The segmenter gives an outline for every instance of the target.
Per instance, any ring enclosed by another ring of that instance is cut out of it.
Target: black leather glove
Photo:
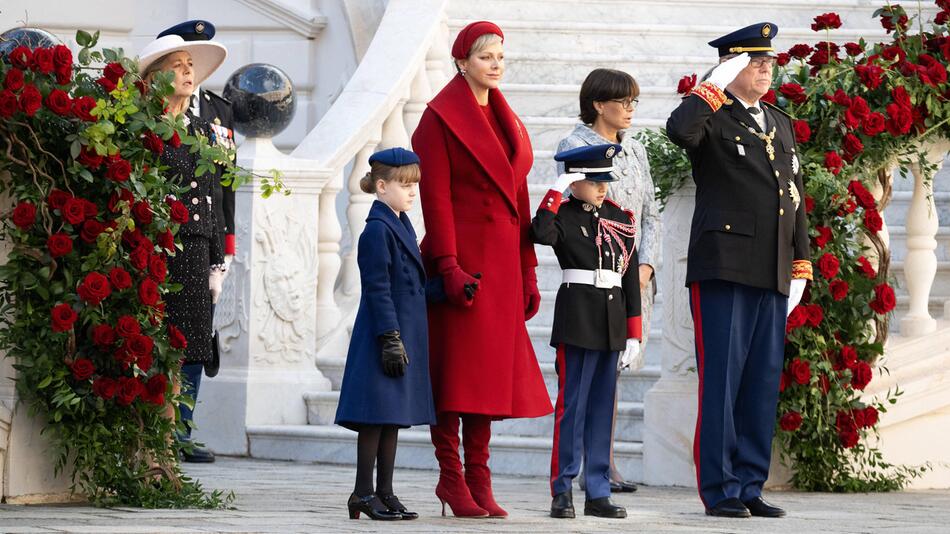
[[[395,330],[381,334],[378,338],[381,348],[381,359],[384,373],[388,376],[393,377],[399,377],[404,375],[407,366],[409,362],[405,348],[401,339],[399,331]]]

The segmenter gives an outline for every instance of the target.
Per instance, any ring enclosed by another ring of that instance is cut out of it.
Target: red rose
[[[896,86],[891,92],[892,97],[894,101],[898,106],[908,108],[912,107],[911,99],[909,94],[905,87],[901,86]]]
[[[825,95],[825,98],[834,102],[838,105],[844,107],[850,107],[851,103],[851,98],[841,89],[837,89],[833,95]]]
[[[71,50],[67,46],[59,44],[53,47],[53,59],[54,63],[57,68],[72,68],[72,62],[73,58]]]
[[[854,347],[849,345],[846,345],[841,348],[840,353],[840,358],[841,362],[844,367],[849,369],[853,368],[858,361],[858,355],[857,351]]]
[[[864,218],[864,225],[870,232],[875,233],[880,231],[883,227],[883,220],[881,217],[879,212],[875,209],[870,209],[865,211]]]
[[[74,378],[78,381],[84,381],[89,379],[95,371],[95,368],[91,360],[87,358],[79,358],[74,361],[70,367]]]
[[[145,397],[146,401],[154,405],[159,406],[164,405],[164,396],[166,392],[168,383],[167,378],[164,374],[156,374],[149,379],[145,387],[146,392]]]
[[[790,384],[790,379],[787,372],[783,371],[780,376],[779,389],[780,393],[785,391]]]
[[[829,151],[825,153],[824,165],[832,174],[837,175],[841,172],[843,164],[842,160],[838,153],[834,151]]]
[[[78,163],[93,171],[97,170],[101,165],[104,158],[100,155],[92,148],[87,146],[83,146],[78,157],[75,159]]]
[[[151,131],[147,131],[144,135],[143,140],[143,145],[152,152],[157,155],[162,155],[164,148],[164,143],[160,136]]]
[[[797,104],[802,104],[807,100],[807,96],[803,87],[795,83],[785,83],[778,88],[784,97]]]
[[[187,207],[181,202],[177,200],[169,200],[168,203],[170,207],[170,215],[173,221],[182,224],[188,223],[189,213]]]
[[[187,341],[183,333],[178,328],[171,324],[168,324],[168,331],[169,343],[171,347],[180,350],[184,350],[187,346]]]
[[[126,70],[122,66],[120,63],[113,62],[106,65],[103,71],[103,75],[114,83],[118,83],[119,80],[126,74]]]
[[[116,83],[109,79],[105,77],[100,78],[95,81],[99,85],[107,92],[105,93],[110,93],[114,91],[117,87]]]
[[[109,273],[109,278],[110,282],[115,289],[119,291],[130,288],[132,284],[132,280],[130,275],[126,270],[121,267],[113,267]]]
[[[788,370],[792,378],[800,385],[804,385],[809,383],[811,377],[810,362],[795,358],[790,362]]]
[[[883,315],[893,310],[896,305],[896,298],[892,287],[886,283],[882,283],[874,287],[875,298],[868,305],[877,313]]]
[[[781,429],[788,432],[792,432],[796,430],[801,426],[803,419],[800,413],[793,411],[784,414],[780,419],[779,424]]]
[[[46,104],[49,109],[58,115],[63,116],[70,115],[72,103],[70,98],[66,92],[60,89],[53,89],[47,97]]]
[[[147,225],[151,223],[153,219],[153,215],[149,203],[145,200],[134,202],[131,212],[137,223],[143,225]]]
[[[850,162],[854,160],[858,155],[864,151],[864,146],[858,137],[851,133],[847,133],[844,137],[843,142],[843,147],[846,159]]]
[[[84,203],[80,199],[74,198],[69,198],[61,210],[62,214],[65,221],[73,225],[78,225],[84,221],[86,212]]]
[[[157,236],[157,241],[160,247],[165,250],[172,253],[175,249],[174,237],[170,230],[166,230]]]
[[[870,279],[874,279],[877,275],[876,270],[867,258],[863,257],[858,257],[858,262],[860,266],[861,271],[866,277]]]
[[[835,427],[838,432],[857,432],[857,426],[851,411],[839,410],[836,414]]]
[[[903,8],[898,5],[891,6],[889,5],[880,10],[882,27],[889,33],[899,28],[902,31],[907,29],[908,17],[904,11]]]
[[[19,105],[15,94],[9,90],[0,91],[0,117],[7,118],[12,117],[18,109]]]
[[[145,279],[139,284],[138,294],[140,302],[147,306],[154,306],[158,303],[159,299],[158,287],[155,281],[150,279]]]
[[[168,143],[170,145],[174,148],[179,148],[181,145],[181,140],[178,132],[174,130],[173,134],[169,140]]]
[[[33,84],[27,84],[22,91],[19,97],[19,107],[25,114],[32,117],[41,107],[42,100],[42,96],[38,89]]]
[[[102,376],[94,380],[92,387],[93,393],[99,397],[108,400],[112,399],[116,394],[118,387],[118,383],[111,378]]]
[[[839,439],[843,447],[848,448],[852,448],[857,445],[859,440],[859,436],[857,432],[851,431],[846,432],[839,432]]]
[[[773,89],[769,89],[764,96],[759,99],[763,102],[766,102],[775,105],[777,102],[777,98],[776,93]]]
[[[844,49],[845,47],[846,52],[849,56],[854,57],[859,55],[865,50],[859,43],[849,42],[844,44]]]
[[[806,120],[795,120],[793,124],[796,142],[799,143],[806,143],[810,138],[811,134],[811,130]]]
[[[815,17],[814,22],[811,26],[812,30],[817,32],[823,30],[828,30],[840,28],[842,24],[840,17],[835,13],[826,13]]]
[[[139,270],[145,270],[148,264],[150,253],[149,249],[143,246],[137,246],[130,255],[130,261],[135,268]]]
[[[850,413],[854,421],[855,427],[859,428],[864,427],[864,410],[858,410],[852,409]]]
[[[791,57],[788,53],[782,52],[777,54],[776,62],[778,66],[785,66],[791,61]]]
[[[64,332],[72,329],[73,325],[78,318],[78,316],[69,304],[61,303],[51,309],[51,326],[53,332]]]
[[[806,44],[797,44],[789,49],[788,54],[792,57],[803,59],[813,52],[813,48]]]
[[[841,301],[846,297],[849,290],[849,286],[848,282],[840,279],[836,279],[830,283],[829,288],[832,298],[836,301]]]
[[[851,384],[854,389],[863,391],[873,377],[873,373],[871,367],[867,362],[859,361],[855,365],[851,370],[852,374]]]
[[[29,202],[19,202],[14,209],[11,217],[14,224],[22,230],[27,230],[34,224],[36,216],[36,206]]]
[[[128,377],[123,377],[119,379],[119,385],[116,397],[118,404],[125,406],[130,405],[143,391],[143,386],[137,379]]]
[[[824,316],[823,309],[819,304],[812,304],[805,306],[807,313],[807,324],[812,327],[816,328],[820,325],[822,321]]]
[[[149,261],[149,278],[159,283],[165,282],[167,275],[167,266],[165,261],[161,255],[153,255]]]
[[[859,180],[853,180],[849,182],[848,188],[849,192],[853,195],[861,207],[867,210],[872,209],[876,209],[876,202],[873,196],[863,185]]]
[[[17,91],[23,88],[24,84],[24,74],[22,70],[14,68],[11,68],[7,73],[4,80],[4,88],[13,91]]]
[[[131,206],[134,198],[132,192],[127,189],[121,188],[117,192],[113,192],[110,196],[107,206],[109,210],[114,213],[118,212],[118,205],[121,200]]]
[[[125,342],[125,347],[133,356],[138,357],[151,354],[154,348],[154,341],[149,336],[141,334],[134,334],[127,338]]]
[[[786,329],[786,333],[790,333],[796,329],[805,325],[808,317],[807,309],[802,305],[797,305],[792,311],[787,318]]]
[[[44,74],[49,74],[54,70],[55,66],[53,58],[53,51],[49,48],[36,48],[33,52],[31,67],[34,71]]]
[[[90,272],[83,280],[77,288],[77,292],[80,298],[93,306],[97,306],[111,294],[111,288],[107,277],[97,272]]]
[[[62,210],[67,201],[73,197],[68,192],[55,188],[52,189],[47,197],[47,202],[51,209],[56,210]]]
[[[815,228],[818,234],[814,239],[816,245],[819,249],[823,249],[832,238],[832,232],[829,227],[821,226],[816,226]]]
[[[849,110],[853,115],[859,119],[863,119],[867,117],[870,112],[869,106],[866,100],[860,96],[856,96],[852,98],[849,106]]]
[[[806,213],[810,213],[814,211],[815,203],[814,198],[806,195],[805,198],[805,205]]]
[[[867,135],[871,137],[877,136],[885,130],[886,119],[882,113],[874,112],[869,114],[863,123],[863,132]]]
[[[866,87],[873,90],[880,86],[883,81],[884,68],[874,65],[859,65],[855,67],[855,72]]]
[[[105,230],[105,226],[95,219],[91,219],[84,222],[80,234],[82,240],[87,243],[91,243],[95,242],[100,234]]]
[[[136,364],[142,372],[148,372],[152,367],[154,360],[153,356],[150,354],[145,354],[137,357]]]
[[[116,334],[114,329],[110,326],[106,324],[101,324],[94,327],[91,332],[92,342],[101,349],[110,349],[116,340]]]
[[[21,69],[25,69],[29,68],[32,62],[32,50],[26,46],[20,45],[13,49],[8,56],[10,63],[15,67]]]
[[[72,71],[71,67],[57,67],[55,71],[56,79],[56,83],[60,85],[65,85],[71,82],[72,75]]]
[[[72,101],[72,111],[74,115],[82,121],[90,122],[94,122],[98,119],[91,114],[91,112],[96,106],[96,100],[90,96],[80,96]]]
[[[110,157],[107,166],[106,177],[117,182],[124,182],[128,180],[132,170],[131,165],[128,161],[123,159],[118,154]]]
[[[696,86],[697,78],[697,74],[693,74],[689,76],[685,76],[679,80],[677,90],[677,94],[688,95],[692,92],[692,89]]]
[[[63,233],[54,233],[47,240],[47,248],[53,258],[61,257],[70,253],[73,248],[73,243],[70,237]]]
[[[886,111],[889,118],[886,123],[886,128],[891,135],[897,137],[908,133],[913,125],[913,111],[909,108],[900,106],[894,103],[887,104]]]
[[[875,407],[871,406],[864,407],[864,424],[865,428],[869,428],[873,427],[877,424],[879,419],[879,415],[878,411]]]
[[[116,333],[123,338],[130,338],[141,333],[141,328],[136,318],[129,315],[123,315],[117,320],[116,329]]]

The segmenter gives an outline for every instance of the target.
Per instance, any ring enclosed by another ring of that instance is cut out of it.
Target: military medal
[[[794,181],[790,179],[788,183],[789,195],[794,207],[796,211],[801,203],[800,193]]]
[[[755,135],[765,142],[766,146],[766,151],[770,160],[774,162],[775,156],[775,150],[772,142],[775,136],[776,132],[776,128],[774,126],[771,131],[768,135],[758,132],[754,129],[752,127],[748,127],[748,131],[754,135]]]
[[[792,154],[792,166],[793,174],[797,174],[798,173],[800,168],[800,164],[799,159],[798,159],[796,154]]]

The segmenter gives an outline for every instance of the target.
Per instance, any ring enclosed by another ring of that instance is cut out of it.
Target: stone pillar
[[[289,196],[277,194],[263,200],[257,187],[249,185],[241,188],[236,194],[237,254],[228,278],[225,295],[219,305],[217,324],[221,337],[221,372],[217,377],[203,380],[195,417],[198,428],[194,438],[209,445],[215,452],[229,454],[248,454],[245,427],[254,425],[307,424],[307,410],[303,399],[304,393],[330,390],[330,383],[316,367],[317,281],[320,271],[317,237],[320,221],[321,194],[329,178],[329,172],[315,167],[312,162],[288,157],[277,151],[269,139],[250,139],[241,147],[238,164],[247,169],[265,174],[270,169],[282,170],[284,182],[293,193]]]
[[[696,480],[692,450],[697,408],[697,381],[693,327],[689,304],[689,293],[685,286],[687,253],[691,220],[695,203],[695,188],[690,181],[671,197],[663,213],[664,237],[662,263],[658,281],[664,294],[661,377],[646,394],[644,404],[643,482],[650,485],[695,486]]]
[[[370,169],[368,159],[376,151],[381,133],[368,142],[357,154],[354,160],[347,184],[349,195],[349,202],[346,212],[352,243],[349,251],[343,258],[341,275],[342,279],[342,290],[345,295],[358,295],[360,291],[360,282],[359,269],[357,263],[357,245],[359,237],[365,225],[366,219],[376,195],[366,194],[361,190],[360,181]]]

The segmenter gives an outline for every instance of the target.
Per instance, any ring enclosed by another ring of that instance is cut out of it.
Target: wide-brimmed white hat
[[[139,65],[140,73],[144,73],[152,63],[170,53],[181,51],[187,51],[193,57],[194,83],[196,87],[213,74],[227,57],[227,48],[220,43],[208,40],[196,41],[187,41],[178,35],[166,35],[153,41],[143,48],[139,56]]]

